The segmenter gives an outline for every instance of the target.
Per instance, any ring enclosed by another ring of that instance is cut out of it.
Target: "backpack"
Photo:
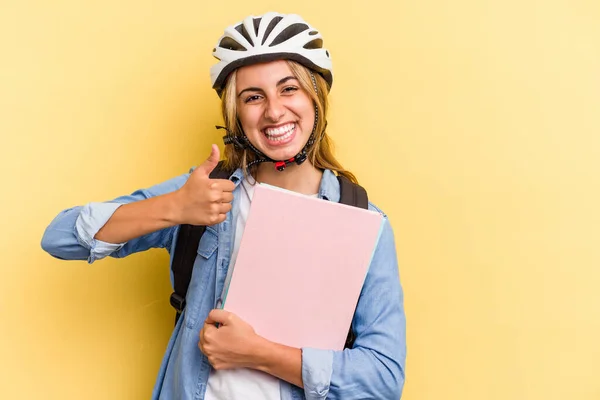
[[[206,226],[183,224],[180,227],[175,247],[175,252],[171,266],[174,280],[174,291],[170,297],[170,303],[176,311],[175,324],[185,307],[185,300],[192,273],[194,262],[197,254],[197,250],[201,238],[206,229]],[[368,198],[366,190],[358,185],[353,183],[345,177],[341,176],[337,176],[340,186],[340,203],[366,209],[368,209]],[[230,175],[230,171],[225,170],[223,166],[223,162],[219,162],[215,169],[210,174],[210,179],[229,179]],[[352,348],[354,342],[355,336],[350,327],[344,348]]]

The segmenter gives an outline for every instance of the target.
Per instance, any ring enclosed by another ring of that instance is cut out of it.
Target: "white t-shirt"
[[[206,400],[280,400],[280,386],[279,379],[271,375],[256,370],[241,368],[240,369],[224,370],[217,371],[212,368],[210,372],[205,397]],[[245,227],[249,212],[251,200],[254,192],[254,186],[245,179],[241,183],[241,193],[239,201],[239,208],[234,215],[236,216],[234,238],[234,244],[230,264],[230,272],[235,264],[243,232]],[[228,281],[231,275],[229,272]]]

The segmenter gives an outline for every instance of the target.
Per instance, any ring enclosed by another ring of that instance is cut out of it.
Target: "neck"
[[[289,164],[284,171],[279,171],[275,169],[273,163],[269,162],[261,163],[258,168],[256,179],[257,181],[272,185],[303,194],[310,195],[318,193],[323,172],[314,166],[308,160],[300,165],[293,164]]]

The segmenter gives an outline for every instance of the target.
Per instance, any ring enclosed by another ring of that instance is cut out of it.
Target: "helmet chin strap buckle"
[[[306,152],[301,152],[300,154],[287,160],[274,162],[275,169],[279,171],[284,171],[287,165],[292,163],[294,162],[298,165],[302,164],[307,159],[307,155]]]
[[[307,155],[304,151],[300,153],[295,157],[295,161],[297,165],[299,165],[303,163],[307,159]]]
[[[223,141],[225,145],[233,144],[236,149],[243,150],[245,147],[245,145],[238,137],[226,135],[227,136],[223,136]]]
[[[280,172],[285,170],[286,166],[286,165],[289,160],[287,161],[278,161],[274,163],[276,170],[280,171]]]
[[[246,143],[244,143],[246,138],[240,138],[236,136],[227,128],[223,126],[218,126],[217,124],[216,128],[225,130],[227,133],[226,135],[222,137],[223,141],[225,145],[233,144],[236,149],[242,150],[246,148]]]

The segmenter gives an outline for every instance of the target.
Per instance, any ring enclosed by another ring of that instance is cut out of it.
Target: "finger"
[[[201,338],[200,338],[203,343],[206,343],[208,336],[209,335],[210,335],[212,331],[217,329],[214,324],[207,323],[206,320],[202,329]]]
[[[214,214],[210,216],[209,215],[207,222],[206,221],[206,226],[214,226],[223,222],[226,220],[227,214]]]
[[[213,325],[219,323],[217,324],[227,325],[230,321],[233,314],[227,311],[219,309],[213,309],[209,314],[205,322],[206,324],[210,324]]]
[[[215,329],[214,322],[209,321],[208,316],[207,318],[204,322],[203,331],[204,329],[204,334],[205,336],[211,331]]]
[[[230,203],[232,202],[234,197],[232,192],[223,192],[221,196],[221,202],[226,203]]]
[[[199,341],[198,342],[198,346],[200,350],[204,353],[204,348],[205,342],[203,338],[201,337]]]
[[[226,180],[228,181],[224,184],[223,191],[228,192],[232,192],[234,191],[236,187],[235,183],[229,180]]]
[[[210,184],[210,188],[215,190],[219,190],[225,192],[233,192],[235,188],[235,184],[231,181],[226,179],[212,179]]]
[[[209,156],[206,161],[197,168],[200,169],[208,176],[214,169],[217,165],[219,161],[220,157],[220,152],[218,146],[213,143],[211,147],[211,152]]]
[[[232,204],[230,203],[221,203],[219,206],[219,213],[220,213],[219,217],[221,217],[221,215],[225,215],[226,214],[232,209]]]

